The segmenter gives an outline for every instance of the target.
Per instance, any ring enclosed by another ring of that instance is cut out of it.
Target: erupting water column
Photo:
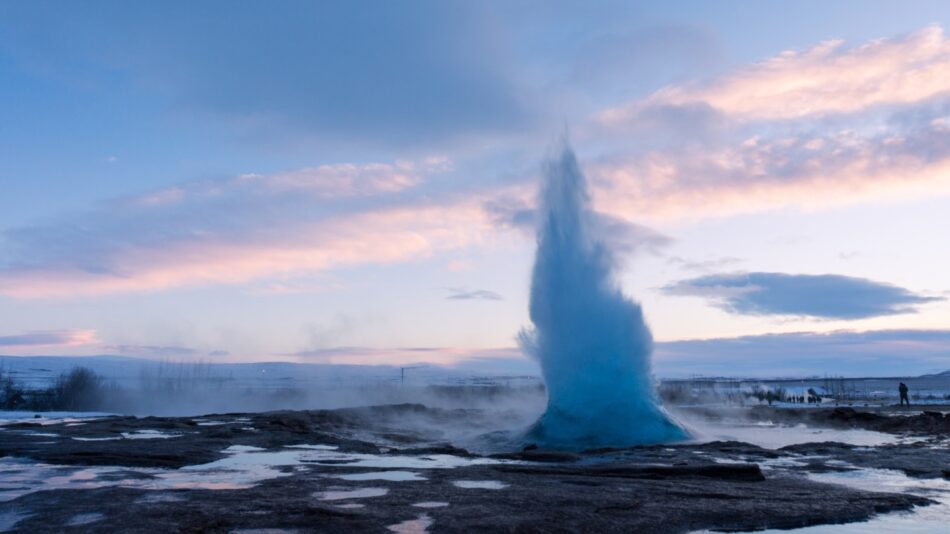
[[[579,449],[593,447],[656,443],[679,440],[688,436],[659,407],[650,368],[652,338],[639,305],[624,296],[613,276],[614,260],[607,246],[590,235],[592,213],[586,183],[573,152],[565,140],[556,155],[544,164],[545,179],[540,192],[538,242],[531,288],[530,317],[535,327],[520,334],[521,347],[540,362],[548,394],[547,410],[528,432],[527,439],[552,447]]]

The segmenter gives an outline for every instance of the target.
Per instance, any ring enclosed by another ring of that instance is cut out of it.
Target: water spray
[[[544,181],[540,190],[538,242],[531,287],[530,316],[534,329],[521,331],[520,339],[523,349],[540,363],[548,395],[546,411],[528,432],[526,439],[550,447],[575,449],[668,442],[687,438],[686,432],[672,421],[659,405],[650,365],[653,341],[639,305],[623,294],[614,277],[615,261],[608,246],[590,233],[593,213],[585,179],[574,154],[567,142],[563,140],[556,154],[544,163]]]

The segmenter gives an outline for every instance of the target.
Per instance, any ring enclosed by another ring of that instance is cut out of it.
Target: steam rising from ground
[[[525,350],[540,362],[548,393],[547,410],[529,431],[528,438],[548,446],[580,448],[665,442],[686,438],[685,432],[671,421],[659,407],[650,369],[652,338],[639,305],[625,297],[614,280],[612,255],[605,245],[590,235],[592,212],[585,179],[569,146],[563,141],[558,154],[544,164],[545,177],[540,196],[541,221],[531,289],[530,315],[535,330],[521,332],[521,343]]]

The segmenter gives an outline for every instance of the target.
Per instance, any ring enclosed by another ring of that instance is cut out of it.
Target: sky
[[[598,237],[617,251],[618,284],[641,304],[656,341],[655,367],[660,375],[935,372],[950,369],[950,255],[945,244],[950,212],[950,9],[946,2],[577,2],[505,1],[191,2],[2,2],[0,13],[0,355],[106,355],[202,361],[278,361],[396,365],[421,361],[450,365],[477,359],[520,360],[515,335],[525,325],[535,236],[534,206],[543,161],[561,135],[568,135],[591,186]]]

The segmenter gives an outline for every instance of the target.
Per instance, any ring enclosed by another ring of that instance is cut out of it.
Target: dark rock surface
[[[485,414],[469,410],[436,410],[414,404],[341,410],[212,415],[199,418],[155,418],[109,417],[82,423],[42,425],[30,422],[5,425],[0,432],[0,456],[72,466],[122,466],[99,480],[147,480],[158,469],[170,470],[227,457],[223,449],[240,444],[278,452],[291,444],[334,445],[341,452],[393,457],[447,455],[473,464],[449,469],[396,469],[414,472],[421,481],[345,480],[338,476],[381,471],[379,467],[360,467],[333,460],[278,467],[283,474],[241,489],[146,489],[113,486],[76,490],[55,489],[30,493],[0,504],[0,517],[17,518],[15,532],[106,531],[149,532],[230,532],[245,529],[283,529],[305,532],[385,531],[387,526],[422,518],[432,532],[687,532],[700,529],[743,530],[793,527],[864,520],[877,514],[930,504],[928,499],[914,495],[866,492],[808,480],[805,473],[871,467],[898,469],[918,478],[946,476],[950,452],[926,443],[868,448],[833,442],[796,445],[775,451],[736,441],[594,450],[577,453],[528,448],[490,456],[508,463],[477,465],[482,456],[447,442],[438,429],[449,422],[482,425]],[[381,488],[387,493],[373,497],[321,501],[321,492]],[[147,430],[177,434],[172,438],[83,441],[78,439],[118,438]],[[457,481],[492,481],[498,489],[458,487]],[[778,459],[799,459],[789,467],[763,469],[759,464]],[[826,420],[870,421],[874,425],[885,425],[875,419],[840,414]],[[415,507],[414,503],[448,503],[439,507]],[[840,460],[834,465],[814,457]]]
[[[754,420],[768,420],[790,424],[805,424],[811,426],[823,426],[833,428],[856,428],[898,434],[931,436],[938,435],[950,436],[950,413],[946,414],[939,411],[906,408],[898,413],[902,415],[894,415],[879,413],[877,411],[857,409],[849,407],[810,408],[806,409],[776,409],[765,407],[755,407],[747,412]]]
[[[16,525],[20,532],[60,532],[77,514],[95,512],[105,517],[88,528],[133,532],[227,532],[237,529],[274,528],[325,532],[384,531],[386,526],[427,515],[433,521],[431,532],[464,532],[684,532],[706,528],[741,530],[794,527],[865,519],[871,515],[928,503],[926,499],[905,495],[867,493],[785,477],[754,481],[687,476],[685,469],[674,476],[648,478],[581,469],[545,473],[488,467],[468,467],[455,470],[433,470],[422,482],[363,482],[356,487],[386,487],[387,495],[357,501],[365,507],[353,509],[340,508],[337,502],[317,500],[312,494],[344,485],[310,472],[264,482],[251,489],[227,491],[181,490],[164,493],[181,499],[173,502],[155,502],[142,490],[107,488],[79,491],[53,491],[26,495],[15,502],[17,509],[35,514]],[[501,490],[457,488],[450,482],[458,480],[496,480],[508,485]],[[415,502],[444,501],[449,506],[427,509],[412,507]]]

